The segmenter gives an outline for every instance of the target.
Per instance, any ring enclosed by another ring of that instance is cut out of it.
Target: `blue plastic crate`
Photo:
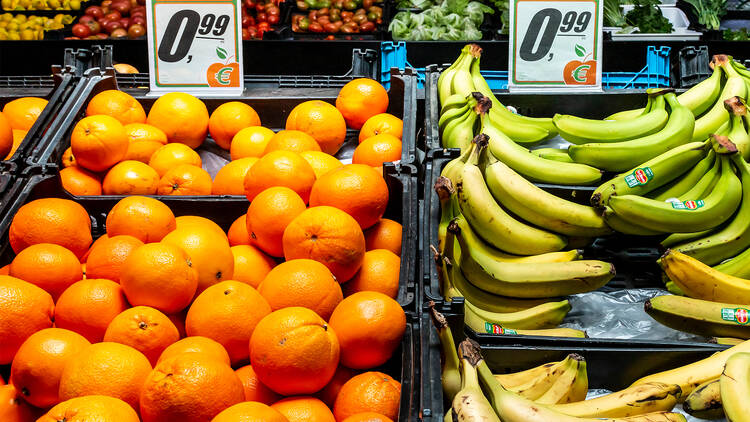
[[[602,76],[602,85],[604,89],[642,89],[664,87],[670,87],[670,60],[669,55],[671,48],[667,46],[648,46],[646,66],[638,72],[604,72]],[[387,89],[390,79],[390,68],[397,68],[402,70],[408,67],[414,68],[417,74],[418,89],[423,89],[425,81],[425,68],[415,68],[408,62],[407,55],[406,42],[381,42],[381,82]],[[508,71],[499,71],[485,70],[481,72],[492,90],[504,90],[508,88]]]

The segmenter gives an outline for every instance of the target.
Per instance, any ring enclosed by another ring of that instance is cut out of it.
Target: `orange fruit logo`
[[[240,87],[239,78],[239,63],[231,63],[227,64],[218,62],[210,65],[207,71],[207,82],[210,87]]]

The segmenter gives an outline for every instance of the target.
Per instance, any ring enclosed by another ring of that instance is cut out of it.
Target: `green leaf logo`
[[[575,52],[578,57],[584,57],[584,56],[586,52],[585,48],[583,46],[576,44],[575,47]]]
[[[216,49],[216,53],[219,58],[222,59],[226,59],[227,55],[227,51],[220,47],[217,47]]]

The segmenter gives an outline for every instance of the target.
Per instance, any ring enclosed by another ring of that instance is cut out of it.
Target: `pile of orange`
[[[5,104],[0,113],[0,159],[6,160],[11,158],[28,132],[36,121],[49,101],[44,99],[35,97],[21,97]]]
[[[293,108],[287,117],[285,129],[275,132],[262,126],[261,118],[251,106],[237,101],[224,103],[210,113],[203,101],[187,93],[169,93],[158,98],[147,113],[139,102],[129,94],[116,90],[103,91],[92,98],[86,107],[86,116],[76,124],[70,139],[71,147],[63,153],[62,187],[75,195],[244,195],[249,182],[254,185],[251,198],[286,168],[286,177],[299,177],[302,188],[343,164],[334,156],[347,138],[347,127],[359,130],[358,144],[351,162],[381,169],[383,163],[397,161],[401,159],[403,122],[397,117],[386,113],[389,103],[388,92],[378,83],[369,79],[355,79],[341,89],[335,105],[319,100],[305,101]],[[195,150],[203,144],[208,134],[219,147],[229,151],[231,160],[212,177],[204,168],[208,168]],[[308,192],[301,190],[299,194],[307,201]],[[0,133],[4,123],[0,118]]]

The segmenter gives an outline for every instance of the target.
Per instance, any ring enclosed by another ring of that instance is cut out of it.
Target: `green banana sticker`
[[[750,313],[748,309],[742,308],[721,308],[721,318],[726,321],[738,323],[736,324],[740,325],[744,325],[748,324],[748,316]]]
[[[695,210],[700,208],[704,206],[705,204],[703,200],[690,200],[682,202],[676,200],[671,202],[671,204],[674,209],[685,210]]]
[[[625,176],[625,181],[627,185],[631,188],[641,185],[645,185],[653,178],[654,174],[652,170],[648,167],[643,168],[638,168],[634,170],[630,175]]]
[[[490,334],[507,335],[518,335],[517,331],[510,329],[506,329],[499,325],[487,322],[485,322],[485,329],[486,333]]]

